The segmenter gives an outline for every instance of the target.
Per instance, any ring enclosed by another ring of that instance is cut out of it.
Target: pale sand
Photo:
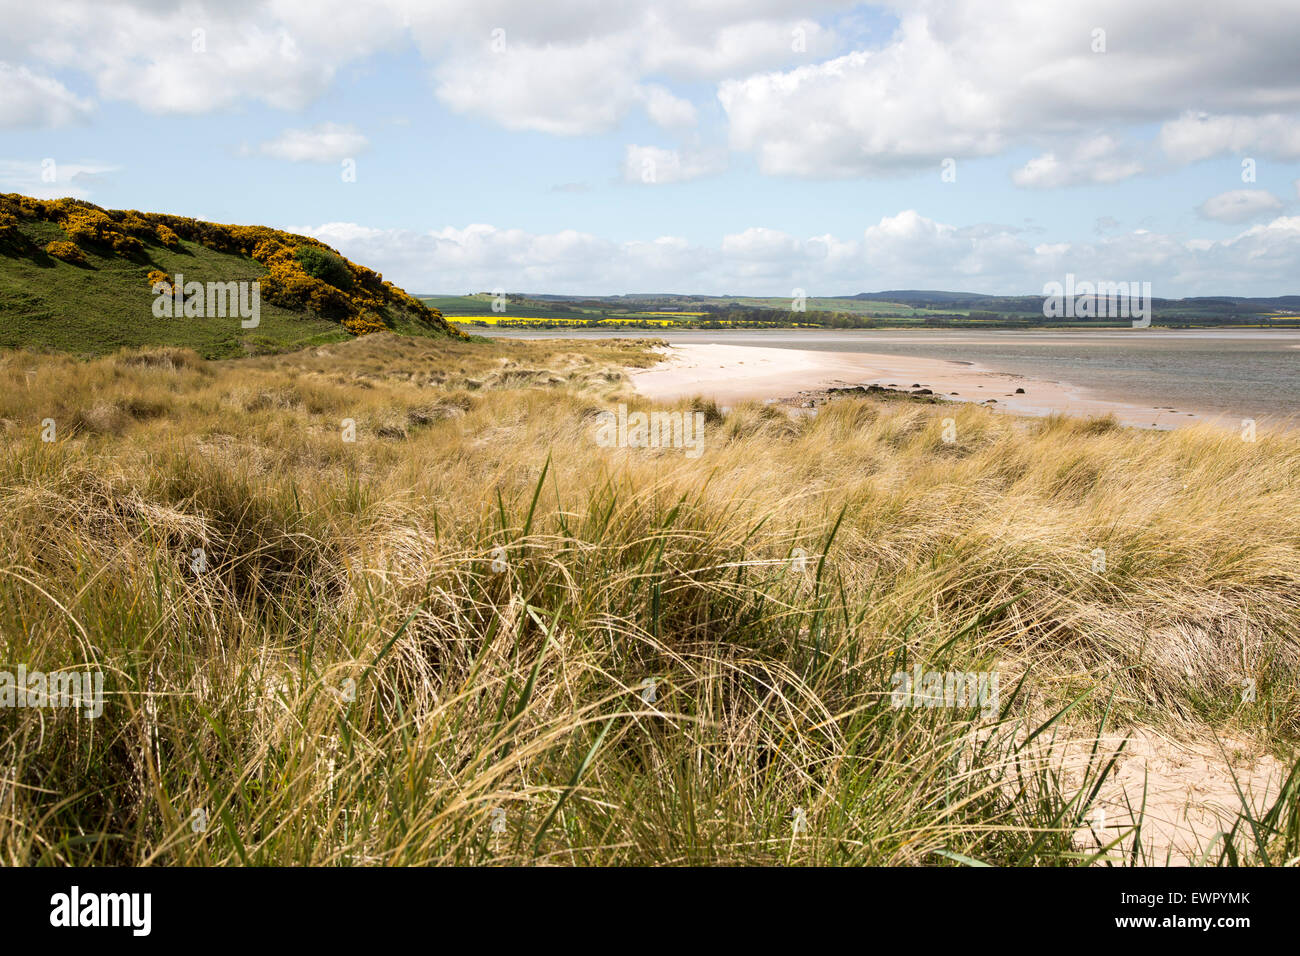
[[[657,401],[699,396],[727,406],[739,402],[789,399],[802,391],[843,386],[877,384],[908,389],[916,383],[948,400],[980,403],[995,398],[994,409],[1018,414],[1042,416],[1057,412],[1075,416],[1115,415],[1122,424],[1166,428],[1185,423],[1216,420],[1216,416],[1185,407],[1172,411],[1103,399],[1069,383],[1035,379],[988,369],[977,364],[927,358],[854,352],[831,352],[710,343],[666,346],[666,362],[648,369],[630,371],[631,382],[640,394]],[[1025,389],[1025,395],[1014,394],[1017,387]]]
[[[1075,843],[1094,850],[1123,836],[1113,856],[1130,854],[1136,834],[1132,831],[1140,813],[1142,823],[1141,842],[1146,854],[1144,864],[1198,865],[1206,848],[1223,849],[1215,840],[1216,834],[1230,830],[1246,806],[1257,820],[1278,800],[1290,767],[1243,739],[1228,737],[1215,744],[1213,731],[1203,730],[1200,743],[1173,740],[1153,729],[1135,729],[1120,752],[1121,737],[1104,737],[1099,747],[1099,760],[1091,755],[1092,741],[1074,742],[1064,761],[1067,785],[1082,783],[1081,770],[1091,758],[1095,767],[1104,766],[1113,754],[1120,753],[1113,772],[1104,783],[1093,806],[1089,826],[1075,834]],[[1250,843],[1250,828],[1243,824],[1246,843]]]

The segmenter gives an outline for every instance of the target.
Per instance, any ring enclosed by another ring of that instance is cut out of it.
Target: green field
[[[666,303],[649,299],[639,307],[610,303],[597,306],[585,299],[567,303],[523,298],[508,302],[504,314],[492,310],[493,297],[487,293],[464,296],[418,296],[421,302],[448,315],[464,316],[479,315],[507,318],[549,318],[574,320],[660,318],[669,317],[663,310]],[[806,300],[807,311],[839,311],[865,316],[908,318],[939,314],[967,313],[963,310],[939,310],[913,307],[902,303],[821,298],[810,298]],[[771,310],[777,313],[790,314],[790,298],[739,297],[735,298],[701,297],[685,304],[672,302],[682,314],[684,323],[709,322],[711,317],[688,314],[699,310],[694,307],[736,307]]]
[[[936,309],[912,306],[904,303],[836,298],[809,297],[805,303],[807,311],[828,311],[847,312],[856,315],[879,317],[904,317],[944,314],[968,314],[968,309]],[[786,312],[790,311],[791,301],[789,297],[742,297],[726,300],[701,300],[706,304],[731,304],[751,308],[764,308]]]
[[[501,314],[492,310],[493,295],[484,293],[467,296],[416,296],[420,301],[431,308],[437,309],[445,315],[473,315],[496,316]],[[550,306],[544,303],[530,301],[526,302],[509,302],[504,315],[508,317],[553,318],[581,319],[595,317],[583,310]]]
[[[690,329],[797,327],[901,329],[910,328],[1128,328],[1133,321],[1128,316],[1046,319],[1041,296],[986,296],[962,293],[905,291],[880,295],[897,295],[901,301],[868,297],[808,297],[801,312],[793,312],[791,297],[646,294],[584,298],[578,296],[537,298],[512,293],[503,314],[492,312],[493,297],[487,293],[465,296],[423,296],[420,300],[452,317],[484,316],[491,324],[545,325],[545,319],[555,319],[557,326],[574,322],[619,320],[632,323],[679,312],[677,324]],[[1300,305],[1293,296],[1267,299],[1202,298],[1178,300],[1152,299],[1152,325],[1179,328],[1228,327],[1294,328],[1300,325]]]

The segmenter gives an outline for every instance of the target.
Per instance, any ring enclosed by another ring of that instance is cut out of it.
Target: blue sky
[[[1217,4],[931,0],[903,5],[769,0],[609,4],[559,0],[544,7],[514,2],[232,0],[228,3],[60,0],[39,5],[0,0],[0,189],[309,231],[413,291],[678,292],[828,295],[913,287],[1028,294],[1070,272],[1091,279],[1151,281],[1156,296],[1300,293],[1300,67],[1294,55],[1300,10],[1294,3]]]

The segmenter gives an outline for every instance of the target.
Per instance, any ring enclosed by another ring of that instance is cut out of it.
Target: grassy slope
[[[221,252],[184,239],[177,251],[146,241],[147,257],[134,261],[95,246],[84,246],[85,265],[66,263],[40,252],[48,242],[67,239],[63,230],[52,221],[22,221],[20,230],[34,245],[26,255],[0,254],[0,347],[48,348],[80,355],[102,355],[126,346],[165,345],[189,347],[205,358],[224,358],[285,350],[353,338],[336,321],[275,306],[261,298],[259,327],[244,330],[238,318],[157,318],[151,313],[154,296],[146,278],[155,267],[172,276],[181,273],[191,282],[260,280],[268,271],[261,263],[244,256]],[[391,306],[386,313],[394,331],[419,335],[432,334],[400,309]]]
[[[497,315],[492,308],[493,296],[480,294],[471,296],[420,296],[420,301],[444,314],[461,316],[478,315],[492,316]],[[589,314],[578,311],[567,311],[541,303],[529,304],[509,303],[507,317],[550,317],[576,319],[594,318],[599,316],[595,313]]]
[[[1289,756],[1300,733],[1300,438],[1269,432],[1253,445],[1205,427],[1165,434],[1062,419],[1018,420],[975,408],[841,401],[802,421],[758,405],[707,414],[704,455],[596,447],[593,415],[621,397],[620,364],[650,361],[638,344],[436,342],[379,335],[294,354],[206,364],[180,352],[77,361],[12,352],[0,358],[0,658],[50,670],[97,661],[108,673],[110,700],[92,727],[65,711],[10,710],[0,715],[0,862],[229,863],[945,863],[942,850],[996,863],[1071,863],[1086,859],[1087,781],[1053,775],[1041,754],[1014,749],[1046,715],[1081,697],[1070,722],[1095,732],[1104,716],[1177,735],[1205,725],[1246,734]],[[1000,670],[1004,713],[889,707],[890,675],[919,661],[931,669]],[[1300,813],[1292,790],[1257,843],[1243,825],[1216,846],[1211,860],[1288,860],[1300,854]],[[58,442],[38,440],[43,418],[58,422]],[[196,808],[213,822],[199,835],[190,826]],[[342,420],[356,421],[357,442],[341,441]],[[942,441],[943,418],[955,419],[957,442]],[[1242,701],[1242,680],[1257,681],[1257,701]],[[193,548],[206,551],[206,570],[191,568]]]

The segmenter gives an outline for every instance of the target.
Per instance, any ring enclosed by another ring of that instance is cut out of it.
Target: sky
[[[903,288],[1032,295],[1069,274],[1091,281],[1151,282],[1153,296],[1300,294],[1300,1],[922,0],[871,4],[809,0],[219,0],[0,0],[0,191],[271,226],[315,236],[412,292],[645,293],[830,296]]]

